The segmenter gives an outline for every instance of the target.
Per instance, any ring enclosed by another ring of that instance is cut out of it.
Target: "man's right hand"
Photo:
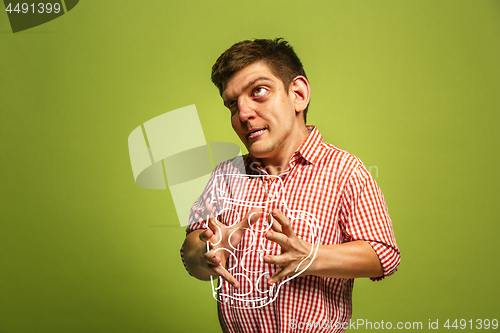
[[[193,232],[187,236],[185,244],[185,262],[192,275],[200,279],[206,280],[212,275],[217,275],[227,281],[237,289],[240,283],[231,274],[226,267],[227,260],[230,254],[227,250],[234,252],[248,228],[249,224],[253,224],[262,216],[262,212],[257,209],[253,209],[239,222],[229,227],[218,222],[213,214],[211,205],[207,205],[207,224],[208,228],[198,232],[198,244],[193,244],[195,235],[190,236]],[[202,267],[193,267],[192,262],[198,262]],[[193,256],[202,256],[203,258],[198,257],[197,261]],[[194,252],[190,247],[199,249]],[[204,245],[202,248],[200,244]]]

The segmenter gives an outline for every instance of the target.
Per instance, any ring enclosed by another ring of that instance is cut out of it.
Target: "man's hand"
[[[275,209],[271,212],[274,219],[272,226],[273,231],[269,230],[265,236],[267,239],[276,243],[281,247],[281,254],[276,256],[268,255],[264,256],[264,261],[269,264],[279,265],[280,267],[274,275],[268,280],[268,284],[272,285],[279,281],[281,278],[294,275],[309,264],[314,257],[313,251],[315,251],[314,245],[307,242],[299,238],[294,232],[287,217],[279,209]],[[308,274],[306,269],[301,275]]]
[[[331,278],[338,278],[377,277],[383,276],[384,272],[377,254],[368,242],[361,240],[352,241],[340,244],[322,245],[313,245],[299,238],[294,232],[287,217],[278,209],[274,209],[272,213],[274,220],[272,227],[274,231],[268,231],[265,235],[267,239],[276,243],[281,246],[281,255],[275,256],[267,255],[263,257],[266,263],[278,265],[280,266],[276,273],[268,280],[268,284],[274,284],[284,277],[291,276],[301,272],[300,276],[309,275],[313,275]]]
[[[229,272],[226,267],[227,260],[231,253],[226,250],[234,251],[237,247],[245,233],[249,227],[249,222],[254,224],[263,214],[254,208],[238,223],[228,227],[218,222],[213,215],[211,205],[207,205],[208,216],[207,221],[208,228],[199,233],[199,239],[203,242],[207,243],[207,251],[204,255],[204,262],[205,269],[209,271],[211,275],[217,275],[227,281],[236,288],[239,288],[239,283]]]

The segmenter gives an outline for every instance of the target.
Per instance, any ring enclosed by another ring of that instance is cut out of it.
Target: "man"
[[[220,323],[225,332],[289,332],[301,328],[316,332],[342,332],[347,328],[351,314],[351,296],[354,278],[363,277],[380,280],[394,273],[399,265],[400,255],[394,237],[391,222],[382,193],[358,158],[323,141],[317,128],[305,125],[310,96],[310,87],[301,63],[291,46],[283,39],[245,41],[235,44],[220,56],[212,69],[212,80],[219,90],[225,105],[231,112],[231,125],[250,153],[241,160],[227,161],[216,167],[204,192],[192,207],[186,239],[181,252],[185,266],[190,274],[203,281],[220,276],[218,307]],[[219,196],[217,185],[221,178],[236,175],[240,171],[245,184],[236,186],[236,180],[229,184],[233,205],[230,209],[213,198]],[[242,299],[259,301],[237,302]]]

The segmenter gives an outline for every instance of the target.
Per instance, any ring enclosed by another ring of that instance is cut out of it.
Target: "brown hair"
[[[211,80],[218,87],[221,96],[225,88],[224,86],[232,75],[246,66],[258,61],[262,61],[266,63],[274,74],[281,79],[288,95],[288,88],[293,79],[298,76],[303,76],[307,78],[301,62],[290,44],[282,38],[277,38],[273,40],[267,39],[258,39],[241,41],[233,45],[222,54],[217,60],[212,68]],[[308,108],[307,106],[303,113],[305,121]]]

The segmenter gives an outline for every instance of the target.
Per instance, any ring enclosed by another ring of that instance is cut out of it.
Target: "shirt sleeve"
[[[206,222],[207,214],[206,206],[211,200],[211,192],[213,187],[213,183],[216,172],[216,170],[213,171],[206,186],[200,197],[194,202],[190,209],[188,226],[186,228],[186,236],[194,230],[203,229],[207,228]],[[185,263],[184,256],[184,242],[181,247],[180,252],[181,259],[185,269],[190,274]]]
[[[342,194],[341,205],[340,223],[344,234],[344,241],[364,240],[370,244],[378,256],[383,269],[383,276],[369,279],[375,281],[381,280],[388,276],[392,275],[397,269],[400,262],[400,253],[395,240],[392,224],[383,195],[375,181],[363,165],[359,163],[352,172]]]
[[[243,163],[241,158],[235,158],[235,159],[223,162],[216,166],[211,174],[208,182],[199,198],[194,202],[190,209],[188,225],[186,229],[186,236],[194,230],[203,229],[207,229],[207,223],[206,223],[208,212],[205,207],[210,203],[213,205],[213,210],[214,212],[218,211],[218,205],[216,200],[214,201],[215,196],[214,189],[214,182],[217,182],[217,178],[222,176],[226,174],[234,173],[237,169],[234,165],[239,165]],[[184,243],[181,247],[180,252],[181,259],[185,269],[189,272],[185,263],[184,256]]]

